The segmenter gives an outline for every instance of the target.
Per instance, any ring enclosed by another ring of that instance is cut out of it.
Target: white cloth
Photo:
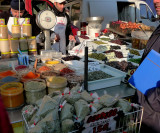
[[[8,34],[11,35],[12,35],[12,25],[14,25],[14,18],[16,17],[9,17],[8,23],[7,24],[8,30]],[[18,18],[18,21],[21,26],[21,37],[23,37],[22,32],[22,25],[25,24],[25,18]]]
[[[59,52],[63,52],[61,53],[66,54],[66,37],[65,33],[67,22],[67,18],[65,17],[60,17],[56,16],[57,21],[55,25],[51,30],[55,32],[55,33],[59,35],[60,39],[60,41],[53,44],[52,47],[53,49]]]

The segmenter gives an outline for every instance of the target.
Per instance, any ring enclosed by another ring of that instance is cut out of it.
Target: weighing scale
[[[46,50],[50,50],[51,48],[51,44],[50,33],[50,29],[51,29],[55,26],[56,22],[56,17],[53,11],[46,9],[41,11],[37,14],[36,18],[36,22],[39,27],[40,28],[42,29],[45,37],[44,48]]]

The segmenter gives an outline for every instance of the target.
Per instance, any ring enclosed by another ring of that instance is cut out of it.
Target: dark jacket
[[[147,43],[146,47],[142,56],[141,63],[143,61],[149,52],[153,49],[159,53],[160,53],[160,24],[153,33],[149,39]]]
[[[60,12],[53,4],[53,10],[56,16],[61,17],[65,17],[65,15],[67,19],[66,32],[65,30],[66,38],[66,45],[70,44],[69,43],[69,35],[73,35],[71,28],[71,22],[69,16],[65,11],[65,10],[62,12]]]
[[[37,26],[36,21],[36,17],[34,14],[33,16],[27,13],[29,12],[25,11],[22,17],[23,18],[30,18],[30,22],[32,26],[32,35],[35,36],[39,34],[40,32],[40,28]],[[3,11],[5,12],[0,13],[0,18],[4,18],[5,20],[5,24],[7,25],[9,18],[10,17],[12,17],[11,11],[9,10],[7,11]]]

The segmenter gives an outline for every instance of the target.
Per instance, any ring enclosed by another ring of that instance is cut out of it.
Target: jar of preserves
[[[28,52],[28,45],[27,40],[24,36],[24,38],[20,38],[19,41],[19,47],[21,51],[26,51],[27,50]]]
[[[8,39],[8,30],[7,25],[0,25],[0,39]]]
[[[32,25],[30,24],[23,24],[23,30],[22,31],[23,37],[31,37],[32,35]]]
[[[21,26],[19,25],[12,25],[12,37],[15,38],[20,38],[21,36]]]
[[[31,36],[33,37],[29,37],[28,40],[28,44],[29,50],[37,49],[36,38],[35,36]]]

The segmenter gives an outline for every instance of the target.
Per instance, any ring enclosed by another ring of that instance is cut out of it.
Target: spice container
[[[1,52],[1,59],[6,59],[10,58],[10,52]]]
[[[31,49],[33,50],[29,50],[28,54],[31,55],[37,55],[37,49]]]
[[[9,52],[10,50],[9,44],[9,40],[7,39],[0,39],[0,46],[1,52]]]
[[[13,108],[18,107],[24,104],[23,88],[23,84],[18,82],[9,82],[11,83],[6,83],[1,86],[0,87],[0,93],[5,107],[8,108]]]
[[[15,38],[20,38],[21,36],[21,26],[19,25],[12,25],[12,37]]]
[[[50,77],[57,76],[60,74],[54,71],[45,71],[47,72],[42,72],[41,74],[41,78],[45,79]]]
[[[46,85],[44,80],[36,80],[38,81],[34,80],[36,81],[31,81],[25,82],[24,87],[26,99],[26,103],[29,104],[35,104],[37,100],[41,99],[42,98],[46,95]]]
[[[9,39],[10,49],[11,53],[10,51],[11,54],[11,57],[17,57],[18,54],[19,42],[18,38],[11,38],[12,39]]]
[[[32,35],[32,25],[30,24],[23,24],[23,37],[31,37]]]
[[[51,71],[52,70],[51,67],[43,66],[41,66],[37,68],[39,69],[35,70],[40,73],[48,71]]]
[[[8,37],[8,30],[7,25],[0,25],[0,39],[7,39]]]
[[[28,41],[28,44],[29,50],[33,50],[37,49],[36,38],[35,36],[31,36],[33,37],[29,37],[27,41]]]
[[[55,91],[63,91],[67,85],[67,79],[65,77],[57,76],[52,76],[54,77],[50,77],[46,79],[48,88],[48,93],[51,93]]]
[[[11,70],[7,70],[7,71],[0,72],[0,79],[8,76],[15,76],[16,74],[16,72]]]
[[[21,51],[26,51],[27,50],[28,52],[28,48],[27,39],[25,38],[20,38],[19,41],[19,47]]]

